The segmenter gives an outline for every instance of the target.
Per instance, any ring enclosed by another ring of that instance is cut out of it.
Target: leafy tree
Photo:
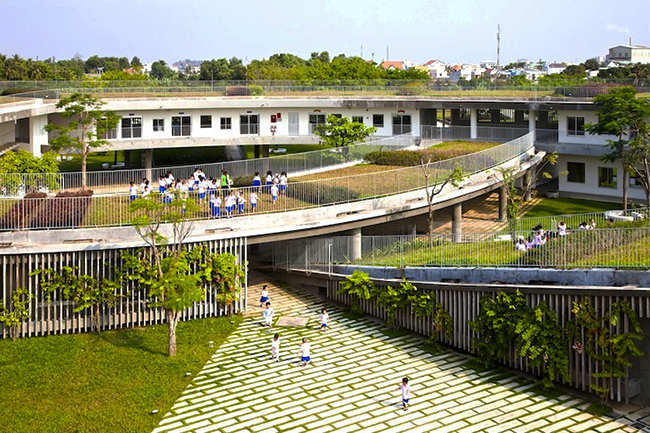
[[[229,308],[232,304],[240,299],[241,295],[242,282],[245,281],[245,273],[243,268],[237,262],[237,258],[233,254],[227,253],[218,254],[214,253],[205,254],[204,262],[202,265],[204,272],[204,278],[206,282],[217,287],[217,300],[220,305],[226,307],[229,314],[233,313],[235,309]]]
[[[644,98],[637,98],[635,89],[629,86],[611,89],[606,95],[599,95],[594,98],[594,103],[597,107],[598,123],[585,125],[585,130],[592,134],[610,135],[616,136],[618,140],[607,140],[611,151],[601,158],[607,162],[621,161],[623,168],[623,189],[624,211],[627,211],[628,181],[628,172],[633,172],[641,184],[646,195],[646,201],[650,206],[650,129],[646,121],[650,114],[650,103]]]
[[[48,152],[39,157],[34,156],[32,153],[24,150],[18,150],[16,151],[7,153],[0,158],[0,173],[2,173],[4,182],[0,188],[4,189],[6,193],[13,195],[18,193],[22,189],[27,193],[39,190],[43,188],[53,189],[59,186],[56,175],[60,171],[54,153]],[[23,177],[19,174],[30,174],[30,176]]]
[[[246,80],[246,71],[247,69],[242,60],[236,57],[232,57],[229,61],[229,67],[231,71],[231,75],[230,80]]]
[[[0,305],[0,323],[3,323],[6,328],[9,328],[11,338],[15,342],[17,339],[20,327],[22,326],[22,322],[28,319],[30,315],[28,305],[32,298],[32,296],[26,288],[17,288],[12,294],[11,301],[7,307]]]
[[[201,65],[199,75],[200,80],[228,80],[232,79],[233,71],[231,70],[229,62],[226,58],[222,58],[216,60],[214,59],[207,61],[202,62]]]
[[[512,62],[507,64],[503,69],[507,70],[514,69],[522,69],[526,67],[526,62],[524,61],[520,62]]]
[[[134,70],[138,71],[142,70],[143,66],[143,65],[139,57],[135,56],[134,56],[131,61],[130,64],[131,68],[136,69]]]
[[[425,189],[428,208],[429,234],[432,235],[434,230],[434,200],[436,196],[443,192],[444,188],[448,185],[457,188],[464,179],[465,176],[461,167],[457,165],[449,172],[440,171],[434,170],[433,166],[432,155],[428,152],[421,152],[420,157],[420,167],[425,180]]]
[[[168,66],[164,60],[159,60],[152,63],[151,70],[150,74],[152,78],[162,80],[170,80],[174,78],[175,74],[173,70]]]
[[[315,128],[314,133],[319,136],[322,144],[326,144],[331,146],[340,147],[348,146],[357,143],[363,143],[371,135],[375,133],[377,129],[373,127],[367,127],[361,123],[353,122],[349,119],[345,117],[337,117],[332,114],[328,115],[326,124],[319,125]]]
[[[417,290],[410,282],[404,281],[398,286],[387,286],[377,291],[377,304],[385,309],[388,316],[387,322],[389,327],[394,330],[399,329],[398,315],[410,305],[410,296]]]
[[[66,266],[59,270],[50,268],[37,270],[29,275],[41,276],[40,286],[49,297],[53,293],[60,291],[64,299],[72,301],[74,305],[74,311],[79,312],[87,309],[91,310],[94,328],[97,333],[101,333],[101,321],[100,310],[102,306],[112,307],[119,296],[116,293],[116,289],[120,287],[120,274],[115,280],[103,279],[99,280],[89,275],[81,274],[78,267]]]
[[[109,144],[107,140],[100,138],[117,126],[121,117],[111,111],[102,111],[101,107],[106,103],[89,94],[76,92],[70,96],[61,98],[55,107],[62,109],[61,116],[69,120],[68,125],[56,125],[49,123],[44,128],[49,132],[58,132],[57,136],[50,141],[51,148],[56,151],[64,150],[69,151],[77,151],[81,154],[82,172],[82,189],[86,189],[87,184],[86,179],[87,156],[91,149]]]
[[[586,70],[594,71],[600,69],[600,63],[594,58],[593,58],[586,60],[583,64]]]
[[[150,305],[164,310],[169,329],[169,355],[174,357],[177,351],[176,342],[176,329],[182,312],[204,298],[204,279],[215,279],[222,271],[207,268],[214,260],[209,261],[205,266],[197,266],[205,254],[205,249],[198,247],[185,249],[183,242],[191,232],[192,227],[186,216],[186,212],[193,212],[197,208],[193,201],[187,199],[182,192],[176,190],[171,204],[164,204],[157,200],[139,199],[132,201],[129,209],[135,216],[133,221],[136,231],[148,247],[148,250],[141,250],[135,254],[123,254],[123,268],[127,279],[134,282],[137,287],[147,290],[148,297],[153,300]],[[163,224],[170,224],[172,233],[171,242],[162,232]]]
[[[586,75],[586,69],[584,65],[580,64],[578,65],[570,65],[565,68],[561,73],[560,71],[560,75],[576,77],[585,77]]]
[[[352,313],[361,315],[363,313],[360,302],[361,299],[368,300],[375,297],[377,294],[377,287],[368,274],[362,271],[355,270],[352,275],[348,276],[341,284],[339,291],[339,294],[350,295],[351,311]]]
[[[148,79],[147,75],[139,73],[130,73],[126,71],[109,71],[102,74],[100,79],[103,81],[147,81]]]

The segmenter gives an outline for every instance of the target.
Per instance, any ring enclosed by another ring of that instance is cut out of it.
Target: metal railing
[[[22,83],[23,87],[35,90],[8,96],[4,99],[8,101],[35,98],[47,100],[56,100],[73,92],[81,91],[105,98],[167,98],[190,97],[219,97],[224,96],[237,97],[260,96],[373,96],[406,98],[419,97],[437,97],[448,98],[471,97],[477,99],[495,99],[543,101],[589,101],[595,96],[607,93],[612,86],[599,84],[580,86],[556,86],[550,87],[534,85],[530,86],[495,87],[485,86],[472,87],[427,80],[313,80],[301,82],[291,81],[172,81],[98,81],[56,82],[34,82]],[[636,86],[637,93],[648,93],[649,88]],[[16,85],[21,82],[5,82],[0,85]]]
[[[222,169],[227,169],[231,178],[246,176],[252,177],[256,171],[263,175],[268,171],[275,173],[286,172],[290,174],[327,168],[350,162],[363,160],[364,156],[371,152],[388,149],[402,149],[415,144],[415,139],[410,135],[381,138],[374,138],[364,143],[349,146],[343,149],[326,149],[264,158],[191,165],[158,167],[149,169],[132,169],[88,171],[86,175],[87,188],[93,190],[96,194],[124,192],[131,181],[139,184],[143,178],[149,179],[152,186],[157,186],[156,180],[170,171],[176,179],[189,179],[199,166],[207,177],[220,177]],[[11,197],[20,196],[32,190],[39,190],[53,193],[66,190],[75,190],[82,187],[82,172],[62,172],[53,174],[29,174],[16,173],[0,174],[0,195]]]
[[[547,232],[545,243],[533,247],[535,241],[530,231],[520,231],[508,233],[439,234],[418,236],[365,236],[361,237],[347,236],[299,240],[273,244],[272,261],[274,265],[296,269],[331,272],[334,265],[349,264],[371,266],[412,267],[517,267],[556,268],[589,268],[650,269],[650,227],[629,228],[570,230],[563,237],[554,232]],[[528,245],[525,251],[517,250],[517,244]]]
[[[255,213],[283,212],[350,202],[397,194],[425,188],[426,182],[422,167],[417,166],[343,177],[291,183],[282,191],[274,201],[267,187],[253,187],[237,188],[246,201],[242,215],[249,215],[253,213],[250,203],[250,194],[254,192],[259,196]],[[129,195],[125,194],[88,197],[61,197],[16,199],[0,199],[0,231],[23,229],[41,229],[93,227],[130,225],[136,215],[129,213]],[[531,134],[507,143],[473,154],[436,162],[430,165],[429,185],[436,184],[446,177],[458,166],[468,176],[521,156],[533,147]],[[186,215],[191,220],[210,219],[213,215],[208,201],[210,193],[201,201],[194,193],[185,199],[195,201],[200,209]],[[159,195],[155,194],[149,199],[164,200]],[[232,216],[240,215],[237,208]],[[222,207],[221,216],[227,216]]]

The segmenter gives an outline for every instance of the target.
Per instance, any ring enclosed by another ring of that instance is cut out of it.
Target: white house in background
[[[527,69],[515,69],[509,70],[510,76],[513,77],[523,75],[529,80],[534,81],[538,79],[542,76],[546,75],[546,72],[535,69],[525,68]]]
[[[478,65],[474,64],[464,64],[460,65],[455,65],[451,67],[451,71],[449,74],[449,81],[456,82],[461,79],[469,80],[473,78],[477,78],[482,76],[485,70]]]
[[[479,62],[479,66],[483,69],[494,69],[496,65],[496,61],[488,60],[483,61]]]
[[[434,60],[430,60],[422,65],[427,67],[429,72],[430,77],[436,79],[445,79],[449,77],[447,71],[446,72],[447,64],[437,59],[432,59]]]
[[[405,69],[410,69],[414,68],[415,64],[412,60],[405,60],[402,62],[404,70]]]
[[[153,62],[149,62],[151,63],[147,63],[143,64],[143,68],[142,69],[143,73],[147,74],[151,72],[152,68],[152,66]]]
[[[550,75],[551,74],[556,74],[560,73],[566,69],[568,65],[567,63],[563,62],[554,62],[550,63],[545,63],[543,69],[543,71]]]
[[[621,61],[633,63],[650,63],[650,47],[641,45],[619,45],[609,49],[608,60],[615,61]]]

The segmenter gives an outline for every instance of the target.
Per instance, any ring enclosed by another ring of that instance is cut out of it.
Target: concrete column
[[[462,202],[453,206],[452,213],[452,234],[453,242],[457,243],[461,242],[462,232]]]
[[[254,158],[256,159],[260,158],[260,145],[254,145]]]
[[[473,139],[477,139],[478,135],[478,116],[477,109],[475,108],[471,108],[470,111],[470,138]]]
[[[358,228],[351,231],[351,237],[352,235],[351,244],[351,260],[353,261],[361,259],[362,255],[362,229]]]
[[[524,194],[523,199],[524,202],[530,201],[532,197],[531,194],[531,189],[535,186],[531,184],[532,176],[531,169],[530,169],[524,173],[523,180],[522,179],[523,184],[522,186],[524,190]]]
[[[505,187],[500,187],[498,193],[499,191],[499,198],[498,217],[499,221],[506,221],[507,219],[506,211],[507,203],[507,195],[505,189]]]
[[[48,134],[44,128],[48,120],[46,115],[41,115],[39,116],[34,116],[29,119],[29,145],[26,147],[22,147],[31,152],[34,156],[41,157],[41,145],[48,145]]]
[[[533,141],[536,141],[536,122],[537,110],[529,110],[528,122],[529,124],[529,132],[532,132],[532,135]]]
[[[262,155],[264,158],[268,158],[270,154],[269,152],[270,148],[270,146],[268,145],[262,145]]]
[[[153,156],[153,149],[146,149],[142,151],[142,165],[144,169],[145,167],[146,172],[145,177],[153,184],[152,174]]]
[[[130,168],[131,166],[131,151],[129,150],[125,150],[124,153],[124,160],[125,168]]]

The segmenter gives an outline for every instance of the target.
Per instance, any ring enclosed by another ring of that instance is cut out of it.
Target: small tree
[[[337,147],[342,147],[351,145],[357,143],[363,143],[371,135],[375,133],[377,129],[373,127],[366,127],[363,123],[351,122],[347,117],[338,117],[330,114],[328,115],[326,124],[316,126],[314,133],[320,137],[321,143]]]
[[[216,285],[217,289],[216,297],[219,304],[227,308],[230,315],[235,309],[229,308],[232,304],[240,299],[242,284],[245,278],[245,273],[243,267],[237,263],[237,258],[233,254],[227,253],[218,254],[215,253],[207,255],[203,264],[205,282]]]
[[[26,288],[18,288],[13,292],[10,304],[6,307],[0,305],[0,322],[4,324],[5,327],[9,328],[11,338],[15,342],[17,339],[19,331],[23,321],[28,319],[30,315],[28,305],[32,298],[32,296]]]
[[[361,299],[367,300],[377,296],[377,287],[367,273],[361,271],[355,270],[352,275],[348,276],[341,284],[339,294],[346,294],[351,296],[351,313],[362,315],[363,313],[360,302]]]
[[[457,188],[465,178],[462,168],[457,164],[451,172],[435,173],[432,167],[432,157],[430,153],[426,152],[421,152],[420,157],[420,167],[425,180],[425,187],[428,210],[429,233],[433,235],[434,227],[434,209],[433,209],[435,197],[443,192],[444,188],[449,184]]]
[[[70,119],[67,125],[57,125],[50,123],[45,126],[46,132],[58,132],[57,136],[49,142],[53,151],[76,151],[80,153],[82,166],[82,189],[86,189],[87,185],[86,178],[87,157],[91,149],[109,144],[107,140],[103,139],[107,132],[117,127],[120,117],[112,111],[102,111],[101,107],[106,103],[91,95],[77,92],[68,97],[61,98],[55,107],[64,109],[61,113],[62,117]]]
[[[597,107],[598,123],[585,125],[585,130],[592,134],[609,135],[616,136],[618,140],[607,140],[611,151],[601,158],[607,162],[614,162],[620,160],[623,167],[623,191],[624,211],[627,212],[628,183],[628,173],[633,172],[641,184],[646,195],[646,201],[650,206],[650,131],[646,120],[650,115],[650,103],[644,98],[637,98],[635,89],[629,86],[611,89],[607,95],[599,95],[594,98],[594,102]]]
[[[60,290],[64,300],[71,300],[74,304],[74,312],[80,312],[86,309],[91,309],[94,329],[97,333],[101,333],[101,320],[100,311],[102,306],[112,307],[119,296],[116,293],[116,289],[120,287],[119,275],[115,282],[104,278],[100,280],[88,275],[80,274],[78,267],[65,266],[60,271],[50,268],[37,270],[29,274],[40,276],[40,286],[48,296],[48,302],[52,293]]]
[[[377,292],[377,304],[386,310],[388,317],[387,323],[390,328],[394,330],[399,329],[398,315],[408,307],[410,303],[410,297],[417,289],[409,282],[405,280],[398,286],[388,286]]]
[[[427,340],[426,344],[436,350],[440,349],[439,348],[440,335],[443,335],[450,340],[453,336],[453,322],[448,312],[441,303],[437,302],[435,295],[432,291],[428,292],[422,292],[411,284],[412,288],[409,291],[409,301],[411,304],[411,308],[416,317],[431,317],[433,324],[433,333]]]
[[[9,194],[16,194],[22,189],[27,193],[45,188],[52,189],[59,186],[56,175],[59,171],[57,162],[53,153],[48,152],[39,157],[34,156],[31,152],[23,150],[16,151],[7,153],[0,158],[0,174],[2,174],[2,188]],[[30,176],[21,176],[21,174],[27,174]]]
[[[169,328],[169,356],[176,356],[176,329],[182,312],[204,298],[203,284],[206,273],[205,267],[197,266],[205,254],[203,248],[188,249],[183,247],[183,242],[191,232],[192,227],[186,216],[186,212],[193,212],[196,208],[194,202],[186,199],[181,191],[175,191],[171,204],[163,204],[156,200],[138,199],[130,203],[130,211],[138,215],[133,220],[136,231],[148,246],[148,250],[142,250],[135,254],[123,254],[123,266],[127,280],[135,282],[137,286],[147,290],[148,296],[152,299],[151,306],[163,308]],[[160,232],[165,223],[172,227],[172,242]]]

